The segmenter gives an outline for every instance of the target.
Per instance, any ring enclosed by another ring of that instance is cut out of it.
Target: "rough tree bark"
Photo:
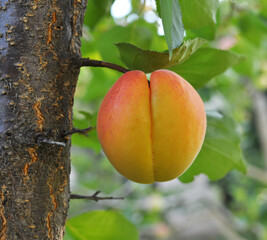
[[[0,0],[0,118],[0,239],[14,240],[19,239],[62,239],[69,202],[70,193],[69,186],[70,160],[70,141],[69,137],[63,137],[62,133],[72,131],[72,114],[73,98],[79,70],[71,60],[80,54],[80,41],[83,18],[87,0]]]

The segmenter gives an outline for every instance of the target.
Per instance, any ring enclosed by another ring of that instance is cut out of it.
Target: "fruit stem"
[[[88,136],[88,134],[86,133],[90,132],[90,131],[95,129],[95,127],[87,127],[89,128],[82,129],[72,128],[74,129],[70,132],[65,132],[61,134],[63,137],[77,133],[82,134]]]
[[[81,58],[79,59],[78,60],[78,67],[88,66],[95,67],[103,67],[113,69],[120,72],[125,73],[129,71],[131,71],[130,70],[116,64],[111,63],[103,61],[97,60],[86,58]]]

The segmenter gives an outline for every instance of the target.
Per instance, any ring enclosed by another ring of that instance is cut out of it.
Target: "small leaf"
[[[81,113],[85,118],[86,119],[89,121],[93,118],[93,115],[91,113],[84,111],[79,111],[79,113]]]
[[[116,44],[119,50],[121,59],[129,69],[134,70],[141,70],[147,73],[153,72],[158,69],[169,68],[185,61],[196,51],[203,45],[206,41],[202,39],[192,39],[194,40],[189,40],[183,43],[180,47],[176,48],[173,52],[173,56],[171,60],[169,60],[169,54],[165,52],[159,52],[147,50],[144,50],[133,45],[128,43],[120,43]]]
[[[68,220],[66,226],[67,234],[74,239],[85,240],[91,239],[94,240],[126,240],[124,239],[131,240],[138,240],[138,233],[136,227],[123,216],[119,213],[115,211],[94,211],[92,212],[84,213]]]
[[[173,58],[172,57],[172,52],[173,50],[181,45],[183,41],[184,31],[184,26],[183,28],[181,9],[178,0],[161,0],[160,3],[161,15],[164,31],[166,41],[168,46],[169,54],[169,59]]]
[[[179,178],[183,182],[192,182],[195,176],[202,173],[206,174],[210,180],[217,180],[225,176],[230,170],[236,169],[244,173],[246,172],[246,168],[243,157],[241,152],[240,143],[240,139],[238,134],[236,130],[236,126],[234,121],[229,117],[220,115],[220,114],[212,112],[207,112],[207,130],[204,142],[201,150],[191,167]]]

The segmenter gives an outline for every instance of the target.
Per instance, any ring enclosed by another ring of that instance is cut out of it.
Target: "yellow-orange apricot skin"
[[[120,174],[131,180],[140,183],[146,183],[161,182],[171,180],[181,175],[192,163],[200,150],[203,143],[206,129],[206,116],[203,102],[198,94],[192,86],[180,76],[175,73],[168,70],[157,70],[151,74],[149,86],[146,76],[142,71],[131,71],[126,73],[114,84],[105,97],[102,103],[98,114],[97,125],[97,132],[99,140],[107,157]]]
[[[112,87],[106,95],[102,103],[98,114],[97,123],[97,132],[99,140],[106,155],[115,168],[123,175],[130,180],[141,183],[152,183],[156,180],[154,178],[151,145],[151,130],[150,97],[150,92],[146,76],[142,71],[130,71],[123,75]]]

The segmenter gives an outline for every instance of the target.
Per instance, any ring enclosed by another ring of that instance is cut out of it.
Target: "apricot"
[[[97,123],[97,132],[100,143],[107,157],[120,174],[131,180],[140,183],[146,183],[161,182],[171,180],[181,175],[193,162],[201,148],[204,139],[206,128],[206,116],[203,102],[198,94],[192,86],[180,76],[175,73],[168,70],[157,70],[151,74],[150,81],[150,85],[144,72],[138,71],[130,71],[126,73],[114,84],[105,97],[102,103],[98,114]]]

